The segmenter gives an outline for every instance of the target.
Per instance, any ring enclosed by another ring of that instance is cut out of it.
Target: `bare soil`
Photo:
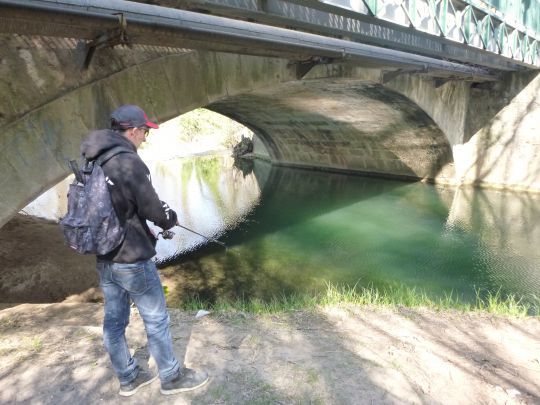
[[[278,315],[256,316],[242,315],[195,317],[193,313],[171,310],[172,333],[178,358],[184,358],[186,365],[207,370],[212,375],[209,384],[198,391],[172,396],[160,395],[158,380],[124,402],[138,404],[158,403],[163,404],[267,404],[391,404],[395,403],[432,404],[540,404],[540,322],[536,319],[509,319],[477,314],[441,313],[419,310],[390,310],[352,307],[336,308],[300,311]],[[117,394],[118,386],[101,343],[102,305],[89,303],[23,304],[0,310],[0,403],[63,404],[117,403],[121,399]],[[148,359],[144,329],[139,315],[133,311],[128,337],[132,350],[143,363]]]
[[[296,311],[277,315],[252,316],[248,314],[210,315],[197,320],[194,313],[171,309],[172,334],[177,357],[193,368],[204,368],[211,376],[210,382],[198,391],[170,396],[160,395],[158,380],[126,400],[118,396],[118,385],[102,345],[103,304],[88,302],[99,297],[92,283],[96,283],[93,260],[76,255],[59,255],[58,243],[62,244],[61,236],[57,238],[51,224],[42,223],[39,233],[32,219],[22,217],[0,229],[0,301],[5,302],[0,308],[0,403],[59,404],[131,403],[136,404],[395,404],[540,404],[540,318],[514,319],[477,313],[439,312],[401,308],[386,309],[349,306]],[[148,355],[144,328],[139,315],[134,308],[127,336],[131,349],[146,367],[155,368]],[[35,303],[41,295],[64,301],[55,303]],[[25,288],[19,287],[19,295],[10,291],[25,283]]]
[[[55,222],[24,215],[17,215],[0,229],[0,302],[21,303],[49,303],[62,301],[71,296],[76,300],[89,300],[97,291],[98,283],[94,256],[81,256],[65,245],[59,225]]]

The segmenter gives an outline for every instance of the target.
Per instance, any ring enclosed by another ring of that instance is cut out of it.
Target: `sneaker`
[[[141,369],[140,368],[136,378],[127,384],[123,385],[120,385],[119,395],[127,397],[127,396],[131,396],[135,394],[139,389],[151,383],[157,378],[157,374],[155,375],[148,371]]]
[[[196,371],[192,369],[187,368],[183,368],[178,376],[174,379],[170,381],[165,383],[161,382],[161,394],[168,395],[194,390],[204,385],[208,382],[209,378],[207,373],[203,371]]]

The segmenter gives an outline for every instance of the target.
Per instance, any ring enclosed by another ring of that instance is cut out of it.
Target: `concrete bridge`
[[[2,9],[3,0],[0,4],[0,120],[3,128],[0,138],[0,226],[29,202],[68,174],[66,160],[77,156],[80,141],[92,129],[106,126],[110,111],[120,104],[133,103],[143,106],[154,119],[164,121],[199,107],[205,107],[230,117],[253,129],[256,135],[256,152],[277,164],[438,182],[457,185],[471,184],[540,191],[539,127],[540,115],[540,81],[535,58],[512,58],[480,52],[477,56],[456,46],[454,61],[410,53],[404,56],[386,48],[367,48],[353,40],[346,49],[352,56],[344,59],[336,56],[333,46],[347,40],[311,34],[325,41],[330,38],[326,48],[300,41],[291,47],[259,43],[254,49],[245,49],[235,36],[213,48],[212,35],[184,40],[188,45],[204,44],[205,50],[182,49],[177,27],[153,28],[155,40],[143,22],[133,24],[142,39],[127,46],[108,46],[112,37],[93,31],[94,42],[87,42],[94,23],[100,25],[99,15],[76,22],[81,31],[70,37],[63,30],[74,17],[56,12],[41,24],[30,24],[25,19],[40,16],[14,7]],[[412,44],[401,44],[398,48],[403,53]]]

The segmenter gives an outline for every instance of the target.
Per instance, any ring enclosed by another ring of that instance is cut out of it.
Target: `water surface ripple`
[[[446,188],[420,183],[409,183],[356,176],[276,167],[257,161],[249,167],[233,168],[231,159],[223,155],[210,158],[182,159],[153,169],[153,180],[159,193],[181,213],[180,222],[198,232],[220,238],[230,247],[227,251],[189,232],[179,230],[174,241],[160,241],[158,247],[159,261],[170,263],[162,270],[166,276],[177,281],[177,297],[195,296],[213,301],[218,298],[256,297],[267,300],[273,296],[323,289],[326,282],[379,287],[401,285],[418,288],[436,297],[451,293],[465,300],[474,300],[475,289],[527,297],[540,293],[540,212],[539,195],[506,191]]]

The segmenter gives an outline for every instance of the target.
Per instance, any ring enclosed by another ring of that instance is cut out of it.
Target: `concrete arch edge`
[[[29,202],[68,174],[67,160],[78,157],[80,141],[92,129],[106,127],[110,111],[120,104],[133,103],[143,106],[151,118],[164,121],[196,108],[211,105],[217,102],[260,89],[269,88],[292,82],[299,83],[295,70],[286,60],[208,52],[193,52],[164,56],[140,63],[69,92],[38,108],[6,126],[4,134],[0,141],[0,170],[10,175],[4,177],[0,185],[2,192],[0,226]],[[377,168],[344,170],[330,162],[315,161],[304,163],[284,158],[271,136],[260,131],[257,123],[232,114],[225,114],[248,126],[253,128],[268,151],[270,160],[283,165],[386,176],[383,169],[379,174]],[[364,69],[341,64],[318,66],[305,79],[350,78],[378,83],[381,71],[377,69]],[[423,178],[409,174],[401,176],[407,180]],[[399,93],[404,93],[402,89],[391,89]]]
[[[0,171],[5,174],[0,181],[2,196],[0,203],[0,227],[33,199],[69,174],[67,160],[78,158],[80,141],[93,129],[107,127],[110,111],[125,102],[143,105],[150,118],[164,121],[222,98],[257,88],[296,79],[286,60],[209,52],[194,52],[165,56],[138,64],[65,94],[34,110],[6,126],[0,141]]]

